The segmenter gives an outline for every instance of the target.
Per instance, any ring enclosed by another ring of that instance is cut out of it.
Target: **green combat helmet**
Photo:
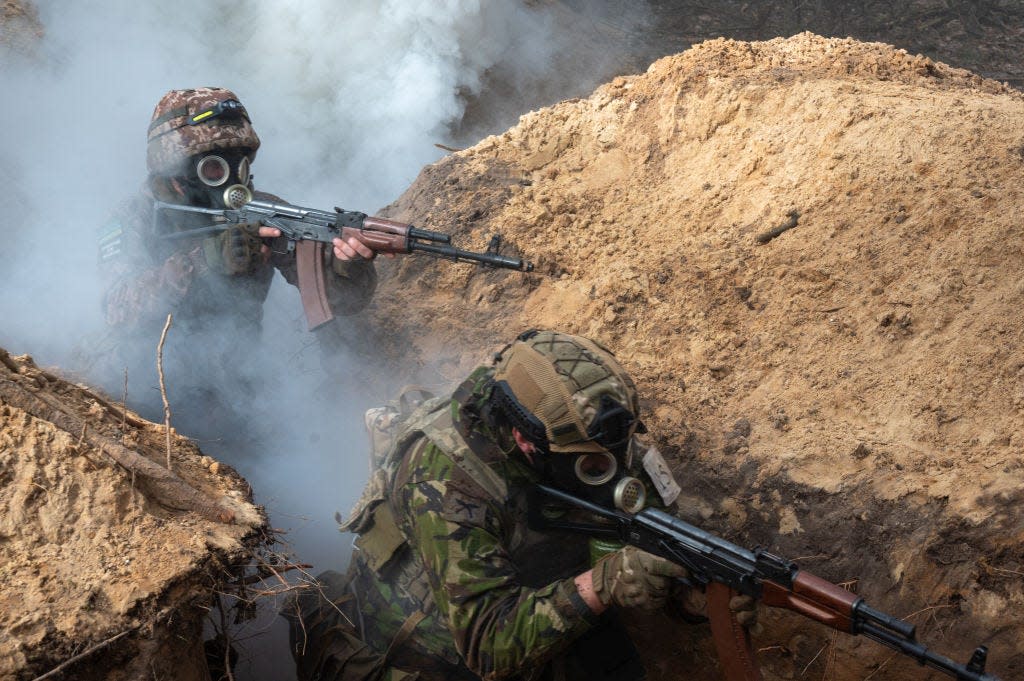
[[[595,501],[611,503],[626,511],[637,512],[645,502],[644,486],[638,479],[627,476],[629,446],[635,432],[647,432],[638,418],[639,402],[633,381],[608,349],[587,338],[549,331],[528,331],[503,350],[496,359],[493,394],[496,404],[516,429],[540,450],[534,465],[562,487],[583,493]]]
[[[246,150],[250,164],[254,159],[261,142],[253,128],[247,112],[231,90],[213,87],[202,87],[194,89],[173,90],[166,93],[155,106],[148,131],[147,154],[147,168],[152,176],[173,177],[185,174],[190,159],[209,152],[228,150]]]

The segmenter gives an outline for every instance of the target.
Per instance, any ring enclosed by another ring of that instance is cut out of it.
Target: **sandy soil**
[[[57,678],[114,681],[145,678],[208,679],[200,634],[216,588],[228,592],[228,583],[266,535],[264,512],[251,504],[251,489],[233,470],[202,455],[188,439],[172,434],[172,480],[146,475],[147,465],[163,467],[167,458],[164,427],[151,424],[94,393],[35,367],[27,356],[11,357],[0,349],[0,679],[34,679],[93,646],[105,645]]]
[[[588,97],[527,114],[511,129],[428,167],[386,214],[459,235],[460,244],[481,250],[495,231],[537,263],[538,274],[484,272],[411,258],[389,267],[371,317],[381,341],[410,357],[422,380],[455,381],[490,349],[526,327],[553,327],[600,338],[617,352],[647,395],[647,419],[690,494],[683,514],[744,543],[770,546],[832,581],[849,582],[874,605],[918,623],[924,640],[963,660],[979,642],[991,646],[992,670],[1012,679],[1024,668],[1022,515],[1024,359],[1021,349],[1021,189],[1024,172],[1024,96],[1004,85],[885,45],[802,35],[765,42],[710,41],[656,63],[643,75],[615,79]],[[760,645],[769,674],[782,679],[800,671],[835,679],[861,679],[883,666],[886,679],[929,678],[916,664],[890,658],[888,650],[771,613]],[[698,631],[686,652],[713,664]],[[680,678],[668,660],[655,678]]]

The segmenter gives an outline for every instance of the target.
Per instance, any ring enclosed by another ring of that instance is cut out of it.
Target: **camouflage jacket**
[[[99,241],[99,258],[105,293],[102,304],[108,326],[114,329],[131,332],[162,324],[168,313],[175,312],[176,323],[197,327],[230,325],[242,329],[257,330],[262,320],[262,308],[276,268],[290,284],[297,286],[297,268],[294,254],[276,246],[269,261],[248,275],[225,276],[206,267],[201,244],[205,236],[172,240],[161,238],[160,234],[205,225],[207,217],[183,212],[175,217],[172,225],[169,217],[155,218],[153,194],[146,188],[120,207],[101,231]],[[324,253],[327,295],[332,311],[338,315],[352,314],[362,309],[369,301],[376,286],[376,273],[372,262],[336,262],[328,247]],[[256,191],[255,198],[266,200],[281,200],[272,195]]]
[[[419,672],[419,679],[552,679],[558,666],[560,678],[589,678],[580,674],[565,673],[564,654],[599,621],[576,592],[574,577],[590,568],[587,539],[575,534],[534,532],[527,525],[528,492],[538,475],[499,433],[492,432],[461,399],[454,398],[440,408],[419,416],[423,421],[382,491],[355,515],[349,526],[360,533],[348,575],[355,601],[348,604],[352,620],[360,624],[363,640],[386,655],[389,666]],[[460,389],[482,386],[493,370],[481,367]]]

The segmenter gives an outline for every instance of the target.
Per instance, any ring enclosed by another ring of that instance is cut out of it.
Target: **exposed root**
[[[33,679],[33,681],[42,681],[60,674],[63,670],[84,658],[104,648],[130,633],[133,631],[129,629],[121,632],[97,644],[92,646],[81,653],[70,658],[53,669]]]

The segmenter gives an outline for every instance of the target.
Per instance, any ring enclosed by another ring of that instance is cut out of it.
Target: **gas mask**
[[[253,199],[249,184],[251,179],[249,158],[247,152],[240,150],[220,150],[215,152],[195,156],[190,160],[188,176],[185,183],[187,196],[190,202],[204,207],[220,209],[236,209]]]
[[[608,508],[614,507],[632,513],[640,511],[646,502],[645,485],[627,473],[632,468],[629,455],[634,433],[644,433],[646,429],[637,417],[639,403],[633,382],[608,349],[589,339],[553,331],[528,330],[495,356],[491,399],[497,410],[524,439],[533,445],[536,453],[529,458],[540,475],[562,489]]]
[[[646,505],[646,490],[642,481],[627,474],[631,466],[633,433],[647,431],[641,422],[615,399],[606,394],[601,397],[599,408],[588,428],[585,442],[599,446],[589,448],[595,451],[550,451],[550,446],[538,447],[535,465],[540,473],[564,490],[578,495],[607,508],[614,507],[629,513],[637,513]]]
[[[646,503],[646,491],[643,483],[637,478],[627,475],[628,461],[620,465],[619,460],[609,452],[583,452],[575,454],[567,453],[542,454],[544,474],[563,490],[573,493],[606,508],[615,508],[633,514],[643,509]]]

